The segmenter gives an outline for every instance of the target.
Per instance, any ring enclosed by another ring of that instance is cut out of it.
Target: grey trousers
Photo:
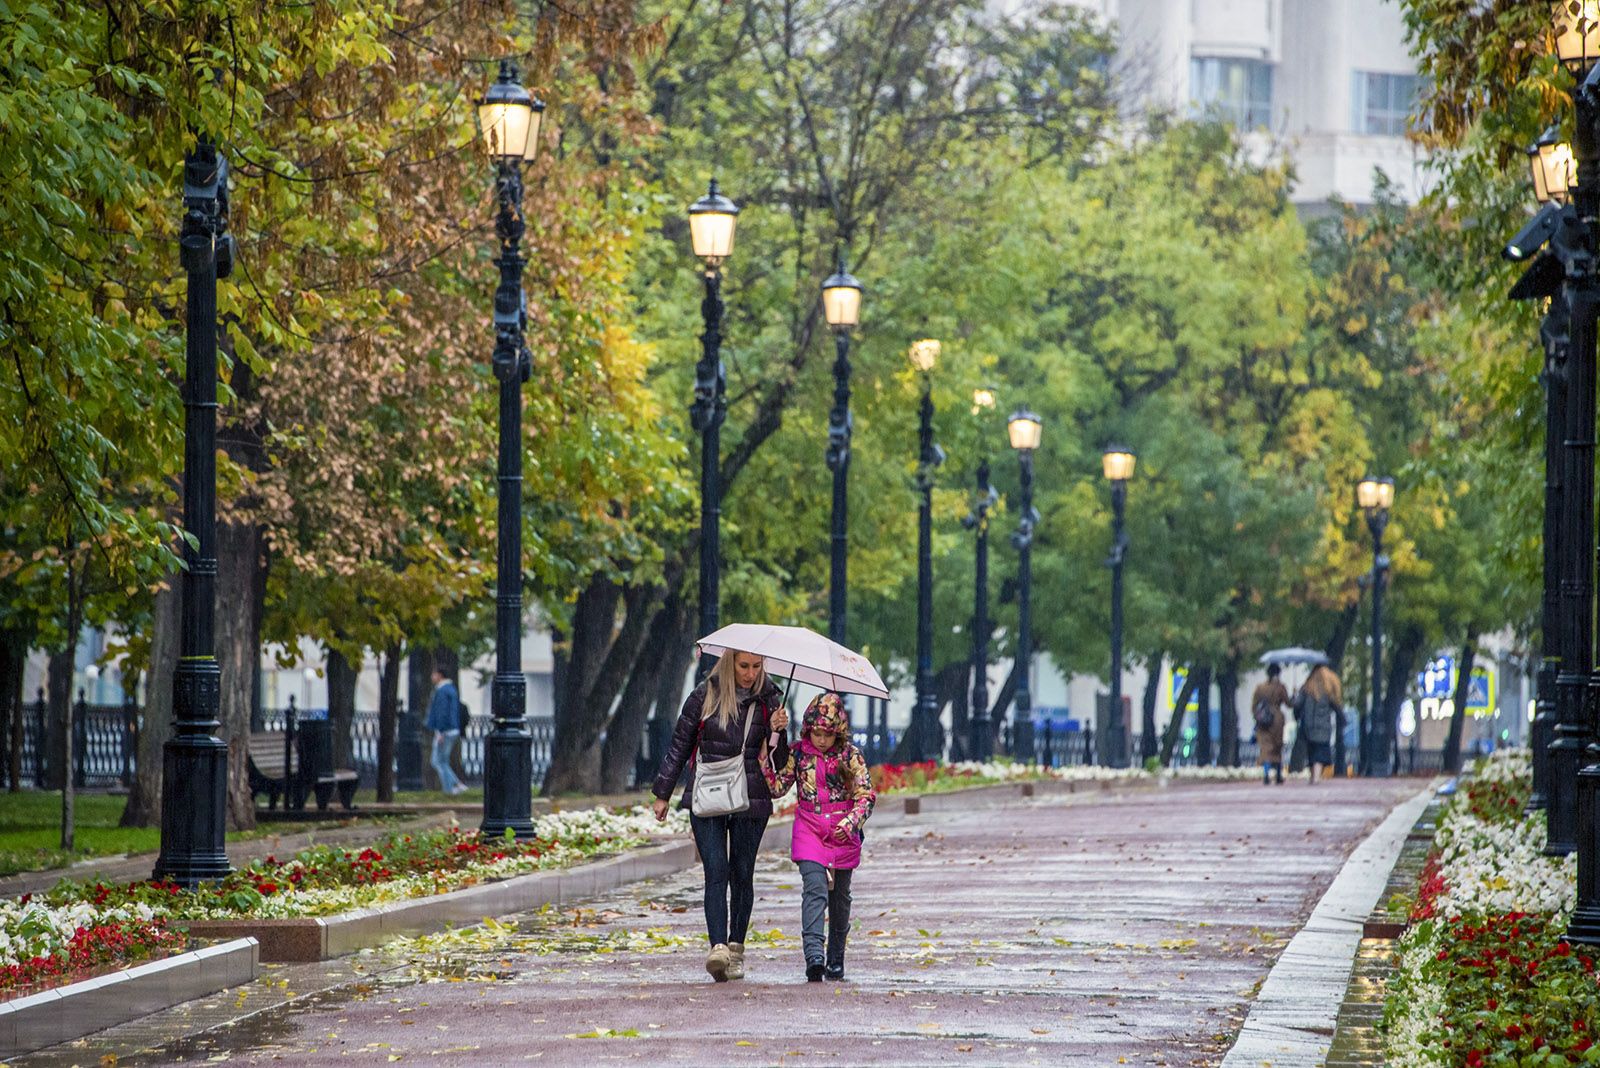
[[[852,869],[834,869],[834,887],[829,891],[826,867],[813,861],[800,861],[798,865],[802,878],[802,941],[805,960],[809,964],[824,962],[834,965],[842,965],[850,921]],[[824,932],[823,921],[825,911],[828,917],[826,947],[824,952]]]

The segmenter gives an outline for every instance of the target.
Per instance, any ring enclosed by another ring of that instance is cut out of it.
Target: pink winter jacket
[[[779,769],[764,762],[763,767],[773,798],[780,797],[798,782],[798,805],[793,826],[791,856],[794,861],[813,861],[829,868],[854,869],[860,864],[862,827],[872,810],[876,796],[864,756],[853,744],[840,740],[828,752],[820,752],[804,737]]]

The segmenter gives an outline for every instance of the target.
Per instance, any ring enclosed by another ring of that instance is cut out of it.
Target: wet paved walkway
[[[121,1065],[217,1062],[236,1064],[734,1064],[1213,1065],[1219,1063],[1273,961],[1366,833],[1422,785],[1418,780],[1339,781],[1308,787],[1303,780],[1285,785],[1213,784],[1042,799],[986,811],[926,814],[869,824],[867,858],[855,886],[855,925],[846,983],[805,984],[798,945],[798,875],[778,856],[762,861],[747,981],[713,985],[704,973],[698,871],[625,888],[580,910],[526,915],[502,930],[475,930],[316,967],[348,984],[159,1051],[133,1053],[156,1037],[134,1024],[99,1038],[16,1062],[21,1065],[95,1064],[112,1051]],[[280,975],[236,994],[240,1005],[267,1003]],[[303,993],[315,976],[293,977]]]

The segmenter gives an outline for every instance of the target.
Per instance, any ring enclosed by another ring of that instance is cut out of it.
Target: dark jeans
[[[691,825],[702,863],[705,883],[704,908],[708,936],[713,946],[730,942],[744,943],[754,902],[753,876],[761,841],[767,822],[767,818],[750,818],[739,815],[706,817],[691,816]]]
[[[827,964],[842,965],[850,922],[852,869],[834,869],[834,884],[830,891],[827,879],[827,869],[816,861],[800,861],[798,865],[802,878],[802,944],[806,964],[822,963],[825,955]],[[827,915],[827,941],[824,947],[824,911]]]
[[[1275,770],[1277,782],[1282,783],[1284,780],[1282,760],[1277,762],[1263,762],[1263,782],[1266,783],[1270,781]]]

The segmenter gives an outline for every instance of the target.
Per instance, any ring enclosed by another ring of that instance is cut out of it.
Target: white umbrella
[[[887,699],[889,693],[877,671],[866,659],[851,650],[805,628],[751,624],[730,624],[698,640],[697,644],[703,654],[721,656],[731,652],[743,652],[764,657],[767,675],[790,679],[834,691]]]
[[[1290,647],[1268,651],[1260,656],[1261,664],[1288,664],[1327,665],[1330,661],[1326,654],[1318,650],[1301,647]]]

